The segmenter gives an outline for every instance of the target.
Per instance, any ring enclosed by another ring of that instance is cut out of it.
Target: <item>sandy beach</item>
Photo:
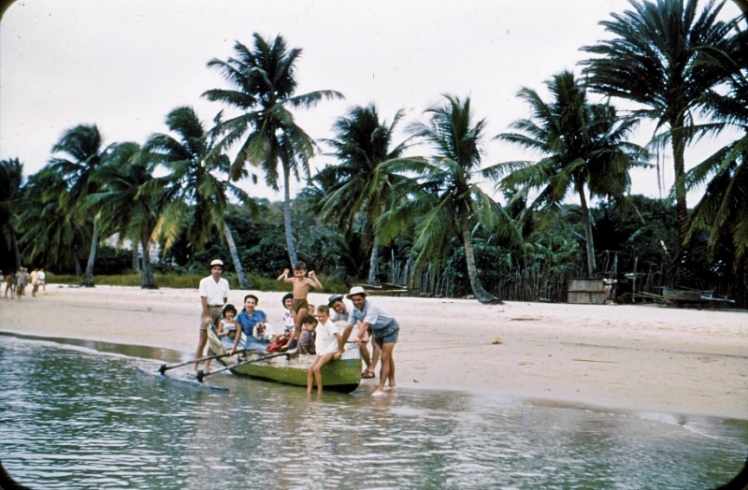
[[[748,419],[748,313],[744,311],[680,309],[649,305],[581,305],[509,302],[503,305],[485,306],[473,300],[396,297],[370,297],[394,314],[402,327],[395,354],[399,387],[483,392],[604,408]],[[0,298],[0,331],[42,337],[62,337],[173,349],[184,352],[188,360],[197,343],[200,308],[197,290],[163,289],[153,291],[134,288],[100,286],[90,289],[47,284],[47,293],[34,298],[26,295],[22,301]],[[281,292],[255,292],[271,323],[282,324]],[[239,307],[247,291],[231,291],[230,301]],[[325,304],[328,294],[310,294],[310,303]]]

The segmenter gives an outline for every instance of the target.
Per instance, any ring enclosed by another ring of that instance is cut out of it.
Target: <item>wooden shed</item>
[[[572,304],[604,304],[605,300],[605,292],[603,278],[573,278],[568,281],[567,303]]]

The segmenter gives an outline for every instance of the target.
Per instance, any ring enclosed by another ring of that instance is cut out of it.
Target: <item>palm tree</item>
[[[553,99],[550,103],[544,102],[536,91],[524,87],[517,95],[530,105],[533,117],[516,121],[512,126],[517,132],[500,134],[497,138],[517,144],[545,155],[537,162],[508,162],[495,169],[509,173],[500,184],[505,191],[515,191],[518,198],[524,198],[532,190],[540,190],[533,207],[557,208],[571,190],[579,197],[585,232],[588,275],[592,278],[596,272],[595,252],[592,233],[592,225],[585,188],[589,190],[590,196],[609,196],[622,201],[630,186],[629,170],[632,166],[644,164],[637,159],[644,149],[624,141],[637,124],[633,119],[620,120],[617,116],[615,108],[608,104],[588,104],[585,90],[571,72],[565,71],[553,77],[547,84]]]
[[[717,248],[723,241],[731,241],[734,249],[733,267],[736,271],[744,259],[748,250],[748,79],[746,75],[748,68],[748,31],[742,30],[736,40],[739,51],[729,58],[717,58],[713,60],[730,74],[726,81],[727,91],[712,90],[705,97],[706,104],[718,122],[707,126],[707,130],[718,131],[727,126],[739,129],[744,135],[720,149],[690,171],[687,175],[686,183],[689,188],[707,182],[706,190],[693,211],[686,236],[687,241],[691,240],[697,231],[705,230],[708,235],[708,249],[713,257]]]
[[[170,171],[169,175],[157,179],[146,185],[142,192],[152,193],[154,186],[164,188],[166,202],[157,231],[164,235],[166,249],[173,244],[182,228],[183,223],[189,223],[187,230],[187,241],[193,250],[201,248],[207,241],[215,226],[223,234],[229,246],[240,286],[245,290],[250,287],[243,270],[230,229],[223,218],[228,210],[230,194],[242,202],[248,201],[249,197],[244,191],[226,180],[219,179],[212,172],[228,174],[230,162],[227,156],[215,151],[215,143],[191,107],[179,107],[170,112],[166,119],[167,127],[179,137],[162,134],[156,134],[150,137],[144,146],[144,151],[155,164],[162,164]]]
[[[284,195],[284,217],[286,240],[290,260],[293,265],[297,260],[291,217],[290,180],[292,173],[298,181],[300,167],[309,179],[309,159],[314,155],[314,141],[304,130],[295,123],[291,109],[313,107],[322,99],[342,98],[342,94],[330,90],[316,91],[296,96],[296,63],[301,54],[301,49],[296,48],[288,50],[284,39],[279,35],[271,43],[254,33],[254,51],[238,42],[233,46],[237,56],[226,60],[212,59],[207,66],[219,69],[233,88],[208,90],[202,95],[212,101],[221,101],[242,111],[240,115],[218,124],[215,130],[223,136],[216,146],[216,151],[224,151],[236,141],[244,140],[231,166],[231,176],[234,181],[247,174],[246,163],[263,168],[267,184],[274,189],[278,190],[279,166],[283,177]]]
[[[23,186],[23,164],[16,158],[0,161],[0,232],[8,245],[13,251],[15,259],[15,265],[16,269],[21,267],[21,257],[18,245],[17,235],[17,231],[14,225],[15,216],[20,212],[19,205],[19,200],[22,194]]]
[[[390,125],[381,120],[374,105],[366,107],[357,106],[350,110],[347,115],[338,119],[333,126],[336,138],[323,140],[334,149],[328,155],[336,157],[341,163],[337,166],[327,166],[320,174],[318,179],[329,180],[333,183],[320,203],[322,219],[334,221],[340,231],[353,227],[357,217],[364,216],[364,228],[372,232],[368,280],[369,284],[377,284],[380,238],[377,223],[392,203],[392,190],[397,181],[404,178],[388,169],[392,164],[402,160],[403,153],[407,147],[405,141],[391,148],[394,129],[404,114],[399,110]]]
[[[68,184],[68,192],[61,195],[60,205],[67,214],[82,221],[92,217],[92,227],[90,251],[82,283],[86,287],[94,287],[93,271],[101,229],[100,217],[96,208],[91,206],[88,200],[88,196],[98,191],[98,185],[94,181],[94,176],[102,164],[108,149],[102,148],[103,144],[99,129],[94,125],[80,125],[66,131],[58,142],[52,147],[52,152],[67,154],[71,159],[59,157],[52,158],[49,164],[53,171],[58,172]]]
[[[738,20],[727,22],[717,20],[724,3],[710,0],[699,13],[697,0],[669,0],[637,1],[631,0],[632,9],[620,14],[612,14],[613,19],[600,22],[614,38],[581,49],[598,56],[582,62],[589,86],[604,94],[633,101],[645,107],[633,112],[637,116],[656,120],[659,134],[654,140],[659,144],[671,143],[675,180],[676,213],[681,243],[685,233],[688,217],[686,195],[684,150],[694,136],[692,130],[694,122],[693,110],[699,106],[702,95],[716,85],[721,75],[718,70],[710,69],[700,62],[705,53],[725,51],[729,46],[729,35]]]
[[[133,142],[119,143],[112,149],[105,163],[94,178],[100,186],[100,191],[92,195],[91,199],[100,204],[103,218],[113,230],[119,231],[120,239],[131,238],[134,250],[143,249],[143,266],[141,270],[142,288],[157,289],[149,253],[164,203],[163,187],[150,184],[154,179],[153,174],[156,164],[142,152],[138,144]]]
[[[22,245],[24,254],[31,263],[52,264],[58,268],[73,267],[77,276],[82,274],[77,250],[84,249],[90,245],[90,231],[87,227],[88,222],[74,219],[59,206],[59,202],[68,191],[68,184],[63,176],[47,165],[46,167],[28,178],[20,204],[20,213],[17,221],[21,224],[19,241]]]
[[[500,217],[506,217],[499,205],[479,187],[480,180],[492,177],[481,169],[481,147],[486,120],[473,123],[469,97],[463,100],[446,94],[444,103],[427,109],[430,119],[427,123],[415,122],[408,127],[413,136],[423,139],[435,149],[436,153],[430,160],[412,161],[403,167],[420,174],[420,195],[410,202],[402,205],[388,216],[389,220],[397,222],[402,216],[416,212],[414,248],[419,251],[419,263],[428,258],[443,263],[449,250],[450,237],[458,236],[465,250],[466,267],[474,296],[482,303],[500,303],[501,299],[488,293],[481,284],[475,262],[472,233],[479,224],[493,229]]]

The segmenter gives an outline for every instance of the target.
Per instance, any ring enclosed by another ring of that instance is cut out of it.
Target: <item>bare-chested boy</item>
[[[302,262],[297,262],[294,266],[293,277],[288,277],[289,270],[285,269],[283,273],[278,277],[278,281],[293,283],[293,309],[295,317],[295,329],[284,348],[293,353],[297,348],[297,340],[300,336],[301,332],[303,319],[307,316],[309,307],[307,299],[309,288],[313,287],[321,291],[322,285],[316,277],[313,271],[309,271],[308,277],[306,277],[306,265]]]

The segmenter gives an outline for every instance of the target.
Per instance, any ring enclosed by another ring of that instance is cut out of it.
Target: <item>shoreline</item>
[[[398,387],[477,392],[608,409],[706,416],[748,420],[748,312],[735,310],[703,310],[668,308],[652,305],[571,305],[563,303],[508,302],[503,305],[481,305],[474,300],[437,298],[371,296],[371,300],[391,311],[402,327],[395,352]],[[0,297],[0,331],[37,337],[88,340],[171,349],[192,355],[197,342],[200,311],[197,289],[144,290],[132,287],[106,286],[83,288],[47,284],[47,293],[33,298],[27,295],[20,301]],[[229,301],[239,307],[245,294],[252,292],[261,299],[258,308],[265,311],[271,324],[280,326],[282,315],[280,300],[284,292],[234,291],[230,293]],[[308,300],[315,305],[325,304],[328,293],[311,293]],[[362,380],[367,385],[377,380]]]

